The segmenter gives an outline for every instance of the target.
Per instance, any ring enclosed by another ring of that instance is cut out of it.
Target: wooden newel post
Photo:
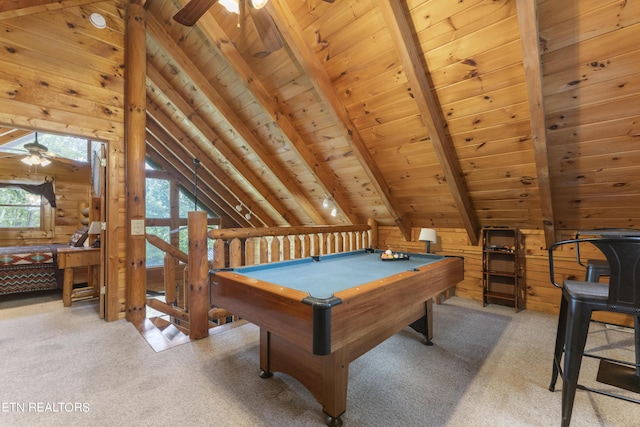
[[[208,336],[208,312],[210,308],[209,295],[207,243],[207,221],[206,212],[202,211],[188,212],[188,235],[189,241],[188,262],[189,310],[190,336],[193,339],[200,339]]]

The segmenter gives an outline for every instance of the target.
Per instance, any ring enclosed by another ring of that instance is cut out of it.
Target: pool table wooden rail
[[[427,314],[426,310],[436,296],[463,280],[464,273],[462,258],[453,257],[418,268],[419,271],[409,271],[390,276],[384,279],[346,290],[335,294],[344,301],[332,308],[332,350],[348,345],[350,354],[350,360],[354,360],[358,357],[404,328]]]
[[[265,377],[270,376],[272,372],[283,372],[297,379],[311,392],[329,416],[327,423],[331,425],[341,425],[340,417],[346,410],[348,371],[349,363],[422,317],[429,318],[432,299],[464,279],[463,258],[451,257],[418,268],[413,271],[406,271],[335,293],[343,302],[331,307],[331,341],[330,353],[325,355],[313,354],[313,339],[312,306],[301,303],[306,293],[241,275],[232,271],[219,271],[210,276],[211,303],[236,314],[260,327],[260,367]]]

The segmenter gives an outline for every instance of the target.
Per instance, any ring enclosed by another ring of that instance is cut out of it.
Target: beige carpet
[[[65,309],[59,299],[28,305],[12,304],[0,299],[0,426],[174,426],[324,426],[321,407],[298,382],[280,373],[265,381],[258,376],[258,328],[248,324],[164,351],[157,354],[133,326],[125,321],[106,323],[98,318],[95,302],[81,302]],[[455,298],[435,307],[436,334],[433,347],[422,346],[419,336],[408,328],[350,364],[348,408],[343,418],[344,426],[559,426],[561,391],[548,392],[556,317],[527,311],[516,313],[510,308],[491,305],[483,308],[479,302]],[[640,406],[578,390],[573,419],[573,426],[638,426]],[[632,334],[593,324],[588,346],[600,349],[613,344],[617,355],[633,359]],[[586,360],[583,365],[582,382],[593,385],[598,361]]]

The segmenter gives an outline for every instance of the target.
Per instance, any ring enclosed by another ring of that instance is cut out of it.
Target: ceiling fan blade
[[[80,162],[70,159],[56,155],[46,154],[47,155],[42,155],[42,157],[53,162],[55,162],[67,165],[76,166],[80,166],[88,164],[86,163]]]
[[[250,7],[249,9],[255,26],[265,49],[269,53],[273,52],[283,47],[283,42],[273,20],[266,9],[266,8],[257,9]]]
[[[173,16],[174,21],[186,26],[193,26],[209,9],[218,0],[191,0]]]

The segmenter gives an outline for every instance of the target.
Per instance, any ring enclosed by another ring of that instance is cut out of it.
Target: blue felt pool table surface
[[[280,262],[244,267],[233,269],[236,273],[284,287],[290,288],[304,292],[315,298],[328,298],[340,291],[385,278],[392,275],[412,270],[443,259],[446,257],[433,254],[425,254],[407,253],[409,259],[395,260],[384,260],[379,257],[383,251],[358,250],[354,251]]]

